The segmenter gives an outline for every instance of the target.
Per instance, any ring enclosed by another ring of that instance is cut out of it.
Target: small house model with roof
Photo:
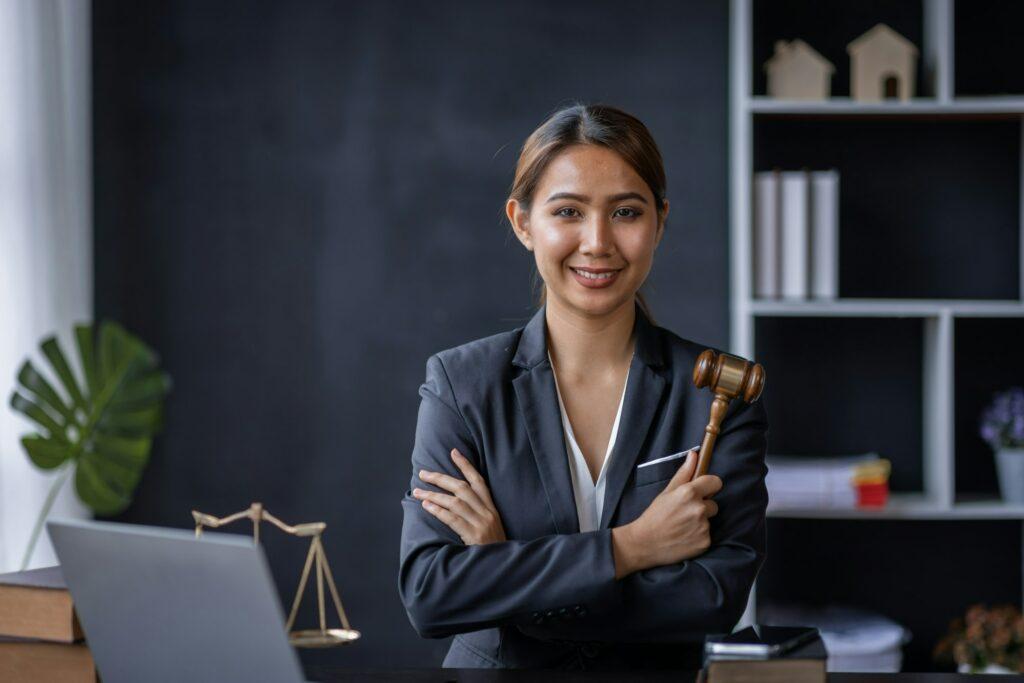
[[[770,97],[787,99],[824,100],[829,97],[831,88],[831,77],[835,70],[832,64],[803,40],[795,39],[788,42],[784,40],[775,41],[775,54],[765,62],[764,68],[767,73],[767,92]]]
[[[883,23],[879,23],[847,45],[851,61],[851,74],[850,83],[852,100],[865,102],[875,102],[895,98],[907,103],[914,94],[918,49],[907,39]]]

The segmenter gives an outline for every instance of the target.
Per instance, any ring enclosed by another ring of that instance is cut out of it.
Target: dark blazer
[[[541,307],[526,325],[433,354],[427,361],[412,454],[412,480],[404,495],[398,589],[413,627],[422,637],[441,638],[457,634],[442,665],[448,667],[567,668],[698,668],[704,634],[730,632],[743,614],[751,586],[765,558],[766,465],[767,417],[762,399],[750,405],[734,399],[724,418],[709,472],[723,478],[723,489],[714,496],[720,511],[710,522],[711,548],[696,558],[615,578],[610,529],[637,519],[684,461],[681,457],[638,469],[640,463],[683,451],[701,443],[713,396],[692,384],[693,363],[705,347],[652,324],[637,305],[635,346],[617,438],[608,468],[602,518],[597,530],[580,533],[552,370],[547,354],[545,308]],[[456,446],[486,479],[508,541],[466,546],[456,533],[424,509],[411,488],[442,490],[419,479],[420,468],[464,478],[449,456]]]

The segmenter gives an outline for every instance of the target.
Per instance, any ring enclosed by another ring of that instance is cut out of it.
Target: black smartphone
[[[709,658],[726,657],[770,658],[779,656],[820,636],[818,629],[814,627],[792,626],[775,626],[755,625],[727,635],[708,637],[705,642],[705,653]]]

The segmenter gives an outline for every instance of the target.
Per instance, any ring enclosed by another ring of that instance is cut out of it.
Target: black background
[[[396,590],[401,498],[410,480],[409,460],[425,360],[433,352],[526,323],[534,309],[533,258],[512,235],[502,212],[519,149],[528,134],[554,109],[575,99],[608,102],[634,113],[649,126],[665,158],[672,214],[644,290],[659,324],[706,345],[728,346],[727,90],[728,6],[725,2],[470,2],[96,2],[94,6],[95,297],[97,318],[114,317],[158,350],[176,385],[166,404],[166,423],[126,520],[188,528],[192,508],[223,516],[258,500],[286,522],[325,520],[325,544],[350,621],[364,636],[350,648],[309,654],[310,660],[356,666],[427,666],[441,663],[448,641],[421,641],[409,624]],[[286,604],[297,584],[305,547],[268,529],[264,541]]]

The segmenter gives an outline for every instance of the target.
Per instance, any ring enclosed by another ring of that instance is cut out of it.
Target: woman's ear
[[[669,202],[667,198],[663,200],[663,210],[658,220],[658,224],[655,244],[655,248],[659,244],[664,233],[664,229],[669,211]]]
[[[529,251],[533,251],[533,246],[532,237],[529,231],[529,213],[521,204],[517,199],[509,199],[506,204],[506,214],[513,230],[519,240]]]

